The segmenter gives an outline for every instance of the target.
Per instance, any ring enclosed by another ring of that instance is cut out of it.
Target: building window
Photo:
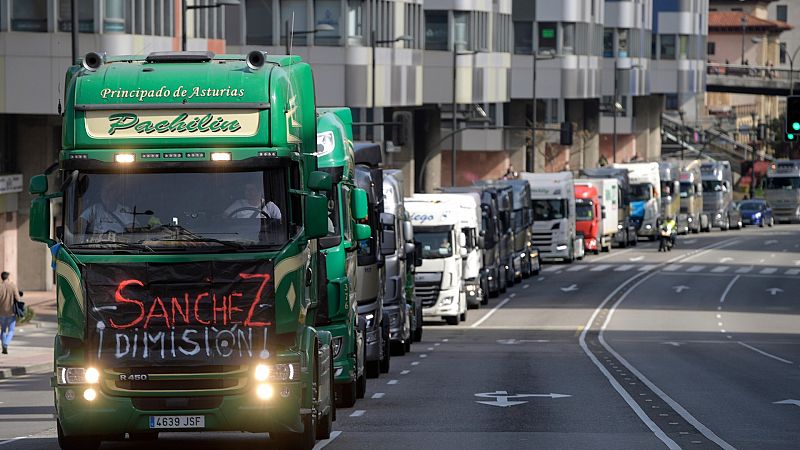
[[[710,56],[715,55],[715,42],[708,42],[707,45],[707,54]]]
[[[42,32],[47,32],[47,0],[13,0],[12,4],[11,19],[11,31],[17,31]]]
[[[564,23],[562,26],[563,34],[562,32],[563,37],[562,52],[564,54],[570,55],[575,54],[575,43],[576,25],[573,23]]]
[[[688,49],[689,45],[689,37],[686,35],[679,35],[679,50],[678,59],[686,59],[689,55]]]
[[[558,36],[557,29],[557,24],[553,22],[541,22],[538,26],[538,39],[537,52],[546,51],[557,51]]]
[[[330,46],[335,46],[340,45],[341,39],[341,2],[338,0],[317,0],[315,6],[315,29],[323,25],[331,26],[334,29],[330,31],[323,31],[317,32],[314,36],[315,45]]]
[[[614,57],[614,29],[606,28],[603,32],[603,56],[609,58]]]
[[[787,61],[787,43],[783,42],[782,42],[778,45],[780,45],[780,52],[779,56],[780,64],[785,64]]]
[[[533,44],[533,30],[531,21],[513,21],[514,33],[514,53],[519,54],[532,54]]]
[[[94,33],[94,15],[93,0],[78,0],[79,32],[84,33]],[[59,11],[58,30],[62,32],[70,32],[72,28],[71,17],[71,0],[59,0]]]
[[[437,11],[425,10],[425,49],[430,50],[448,50],[448,11]]]
[[[307,31],[307,15],[306,0],[282,0],[280,5],[281,21],[282,24],[288,24],[288,29],[294,32]],[[307,34],[294,34],[291,41],[293,46],[307,46]],[[285,29],[281,38],[281,45],[285,45],[287,32]]]
[[[665,60],[676,60],[676,39],[675,35],[660,35],[660,59]]]
[[[458,50],[471,50],[473,47],[470,38],[470,13],[461,11],[456,11],[453,13],[454,19],[454,43]]]
[[[261,45],[268,46],[273,44],[273,9],[271,0],[248,0],[245,5],[246,35],[246,43],[249,45]]]
[[[363,24],[363,0],[348,0],[347,29],[348,43],[351,45],[364,45]]]
[[[126,13],[125,4],[118,0],[105,0],[104,6],[105,16],[103,20],[103,33],[125,32],[126,26]]]
[[[665,97],[665,109],[668,110],[677,110],[679,109],[678,100],[678,95],[674,93],[670,93],[672,94],[666,94]]]
[[[629,29],[617,29],[618,41],[618,56],[621,58],[625,58],[629,57]]]
[[[788,16],[788,6],[786,5],[777,5],[776,8],[776,19],[780,21],[787,22]]]

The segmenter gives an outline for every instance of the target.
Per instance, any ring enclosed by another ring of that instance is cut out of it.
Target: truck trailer
[[[652,241],[656,240],[662,218],[661,211],[661,186],[659,170],[659,164],[655,162],[648,163],[613,164],[614,168],[628,169],[631,188],[631,217],[636,227],[638,237],[645,237]]]
[[[618,193],[618,180],[610,178],[581,178],[575,180],[576,200],[581,198],[578,192],[579,187],[592,187],[596,190],[598,210],[590,217],[587,210],[587,200],[591,193],[582,192],[584,200],[582,205],[576,202],[576,220],[580,220],[583,215],[583,225],[578,227],[578,231],[584,233],[585,247],[587,251],[592,251],[596,254],[600,251],[610,251],[614,237],[617,233],[619,220]],[[587,220],[595,226],[587,235]],[[588,243],[590,234],[595,243]],[[584,211],[578,211],[578,206]],[[588,201],[595,202],[593,198]]]

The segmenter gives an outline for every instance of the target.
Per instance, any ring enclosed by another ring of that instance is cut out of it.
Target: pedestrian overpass
[[[792,92],[800,94],[800,71],[796,70],[792,71],[773,67],[727,64],[707,63],[707,71],[706,88],[707,92],[713,92],[775,96],[788,96]],[[794,83],[794,90],[790,88]]]

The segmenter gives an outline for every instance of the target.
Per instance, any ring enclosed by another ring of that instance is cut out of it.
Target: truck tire
[[[380,374],[380,361],[366,361],[365,366],[366,378],[378,378]]]
[[[455,316],[445,316],[444,318],[447,324],[450,325],[458,325],[459,321],[459,316],[457,315]]]
[[[332,401],[328,413],[321,417],[316,424],[316,439],[320,440],[329,439],[332,431],[332,424],[335,419],[336,410],[335,401]],[[331,353],[329,360],[329,385],[332,390],[334,386],[334,370],[332,354]]]
[[[60,420],[57,420],[57,440],[59,447],[63,450],[95,450],[99,448],[101,441],[99,438],[88,436],[89,437],[79,436],[65,436],[60,424]]]
[[[398,341],[400,342],[395,341],[390,343],[391,356],[404,356],[406,352],[406,341]]]
[[[379,367],[380,373],[388,373],[390,369],[390,358],[391,358],[388,339],[385,346],[383,358],[379,362]]]
[[[421,307],[416,309],[417,321],[417,326],[413,334],[413,342],[420,342],[422,338],[423,332],[423,319],[421,309]]]
[[[303,415],[301,419],[303,426],[303,431],[298,433],[292,432],[280,432],[270,433],[270,437],[276,441],[279,448],[287,448],[301,450],[312,450],[316,442],[316,421],[313,413]]]
[[[467,311],[465,310],[464,312],[459,315],[459,321],[461,322],[465,322],[467,317]]]
[[[409,338],[405,339],[403,344],[404,346],[404,351],[405,353],[409,353],[411,350],[411,341],[412,339],[410,335]]]
[[[348,383],[340,384],[336,386],[335,392],[336,406],[343,408],[350,408],[354,406],[357,400],[358,378]]]
[[[365,397],[367,384],[365,372],[362,372],[356,379],[356,399],[362,399]]]

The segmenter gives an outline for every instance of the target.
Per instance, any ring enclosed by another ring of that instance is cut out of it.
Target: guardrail
[[[741,77],[758,78],[781,80],[796,80],[800,81],[800,71],[794,70],[794,74],[792,77],[792,71],[782,68],[777,68],[773,66],[759,66],[712,63],[707,63],[707,73],[711,75],[721,75]]]

